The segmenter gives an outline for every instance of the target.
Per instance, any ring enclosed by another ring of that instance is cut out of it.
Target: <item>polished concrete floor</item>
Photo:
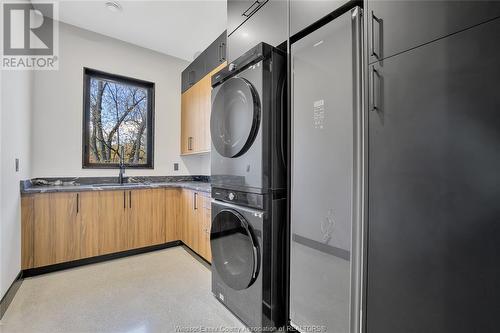
[[[244,329],[243,325],[222,305],[213,297],[210,291],[211,273],[207,267],[192,256],[182,246],[159,251],[53,273],[31,278],[25,279],[0,323],[0,333],[23,332],[51,333],[58,332],[113,332],[134,333],[157,332],[181,332],[210,330],[214,332]]]

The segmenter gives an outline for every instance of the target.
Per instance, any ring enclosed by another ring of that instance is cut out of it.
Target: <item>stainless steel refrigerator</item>
[[[359,331],[359,303],[361,287],[361,245],[363,205],[364,167],[364,122],[362,110],[363,91],[362,68],[362,12],[358,6],[339,16],[291,45],[291,103],[291,190],[290,291],[290,314],[291,324],[300,331],[309,331],[314,328],[327,332],[345,333]]]

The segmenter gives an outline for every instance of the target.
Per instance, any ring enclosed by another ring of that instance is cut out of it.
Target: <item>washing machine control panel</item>
[[[231,190],[218,188],[212,188],[212,198],[222,201],[229,202],[240,205],[263,209],[263,203],[264,199],[262,194],[251,193]]]

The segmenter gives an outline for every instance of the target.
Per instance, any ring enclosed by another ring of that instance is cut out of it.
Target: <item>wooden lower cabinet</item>
[[[165,206],[164,201],[165,193],[165,189],[144,189],[140,190],[133,190],[127,191],[128,201],[128,233],[129,239],[128,248],[138,248],[165,243],[166,236],[165,212]]]
[[[165,209],[165,242],[170,242],[182,239],[182,225],[183,224],[179,223],[181,215],[179,205],[180,207],[180,202],[181,190],[177,188],[166,188],[165,191],[164,201]]]
[[[161,244],[172,241],[181,240],[206,260],[211,261],[209,236],[211,223],[210,210],[210,198],[208,194],[191,190],[174,188],[162,189],[157,188],[120,191],[97,191],[62,193],[45,193],[22,196],[21,204],[22,212],[21,218],[22,222],[22,269],[34,268],[138,248]]]
[[[201,203],[200,211],[201,215],[200,219],[199,240],[199,244],[200,248],[198,253],[208,261],[211,262],[210,234],[211,224],[211,198],[208,196],[201,196],[200,198],[202,202]]]
[[[127,208],[127,199],[125,191],[104,191],[98,193],[99,197],[99,203],[97,208],[98,212],[98,243],[99,255],[107,254],[127,250],[129,241],[128,233]]]
[[[99,243],[99,228],[100,224],[99,215],[99,209],[102,201],[100,193],[94,192],[81,192],[79,195],[79,212],[81,221],[80,224],[80,258],[86,258],[96,256],[100,254]]]
[[[33,207],[34,211],[33,226],[34,237],[33,238],[33,250],[34,266],[37,267],[79,259],[80,255],[80,220],[78,202],[78,193],[52,193],[48,194],[41,194],[34,197]]]
[[[182,241],[194,251],[208,261],[211,262],[210,239],[211,213],[211,200],[209,194],[191,190],[184,189],[182,192],[182,205],[181,210],[183,229]]]

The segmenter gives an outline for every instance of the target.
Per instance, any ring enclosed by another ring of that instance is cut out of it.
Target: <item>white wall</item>
[[[155,139],[154,170],[127,170],[127,175],[208,175],[210,171],[209,155],[180,157],[180,79],[182,70],[187,66],[188,62],[69,25],[61,23],[59,33],[60,44],[59,71],[37,71],[34,78],[33,121],[33,177],[116,176],[118,170],[82,169],[83,66],[112,73],[155,82]],[[173,162],[179,162],[180,171],[173,171]]]
[[[20,271],[21,254],[20,189],[20,180],[29,178],[31,174],[31,98],[33,90],[33,71],[2,71],[1,76],[0,153],[1,158],[0,167],[0,182],[1,186],[0,199],[0,298],[3,296]],[[20,172],[15,172],[15,157],[20,159]]]

